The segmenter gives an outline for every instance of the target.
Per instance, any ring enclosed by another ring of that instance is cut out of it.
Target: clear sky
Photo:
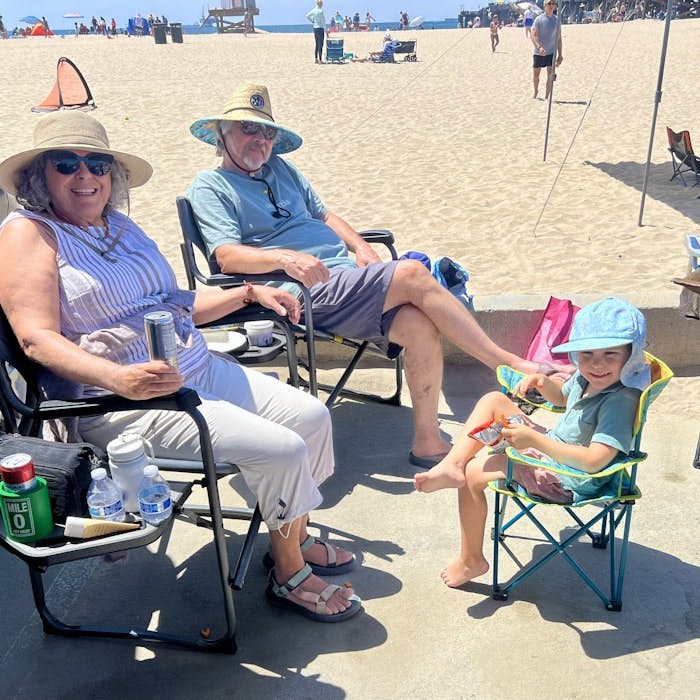
[[[204,8],[219,6],[217,0],[200,1],[196,0],[0,0],[0,12],[6,26],[13,27],[26,15],[45,16],[51,26],[63,29],[72,28],[74,20],[64,19],[62,14],[70,12],[79,12],[87,18],[104,16],[109,21],[114,16],[119,26],[124,26],[128,18],[139,12],[143,15],[153,14],[157,16],[164,14],[169,20],[190,24],[198,22]],[[363,18],[368,10],[379,21],[398,21],[399,11],[405,10],[411,19],[420,15],[429,20],[439,20],[457,17],[460,8],[473,9],[488,5],[488,0],[365,0],[360,3],[355,0],[325,0],[326,19],[337,9],[345,16],[359,11]],[[304,24],[306,12],[315,6],[313,0],[256,0],[261,13],[257,21],[258,25],[289,24]]]

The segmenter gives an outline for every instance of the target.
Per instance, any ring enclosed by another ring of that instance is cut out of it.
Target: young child
[[[521,396],[534,387],[550,402],[567,408],[553,429],[546,431],[530,421],[506,395],[500,392],[489,393],[479,400],[450,452],[434,468],[414,476],[415,489],[426,493],[449,487],[458,488],[461,546],[457,558],[442,570],[441,576],[446,585],[456,587],[486,573],[490,567],[482,551],[487,508],[484,491],[489,481],[505,478],[506,456],[501,453],[486,454],[485,445],[470,436],[469,432],[502,416],[522,415],[525,422],[504,427],[502,434],[509,445],[522,452],[552,463],[561,463],[581,471],[582,479],[519,465],[514,465],[514,479],[532,494],[560,503],[567,503],[596,496],[610,479],[584,477],[600,471],[615,459],[620,452],[627,453],[631,449],[633,424],[641,392],[649,385],[650,375],[643,351],[646,331],[645,319],[639,310],[624,301],[611,297],[586,306],[575,317],[569,341],[552,350],[567,353],[577,370],[564,384],[542,374],[527,375],[516,387],[515,394]]]

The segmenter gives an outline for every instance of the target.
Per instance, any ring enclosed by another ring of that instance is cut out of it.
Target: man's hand
[[[309,254],[293,251],[283,251],[280,260],[282,268],[286,273],[306,286],[310,287],[320,282],[326,282],[329,278],[329,272],[325,265],[317,258]]]
[[[356,248],[354,252],[356,262],[359,267],[364,267],[371,263],[376,263],[381,262],[381,258],[379,256],[369,243],[364,243]]]
[[[559,67],[561,64],[563,60],[563,56],[559,55],[557,58],[556,63],[556,67]]]
[[[184,383],[184,378],[171,366],[160,359],[143,363],[119,366],[110,388],[119,395],[129,399],[142,400],[170,394],[180,389]]]

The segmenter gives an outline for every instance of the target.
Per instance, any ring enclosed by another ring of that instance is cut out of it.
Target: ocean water
[[[256,24],[256,27],[267,32],[278,33],[306,33],[311,34],[313,30],[309,23],[304,24],[284,25],[276,25]],[[457,18],[448,18],[441,20],[426,20],[423,25],[423,30],[440,29],[449,29],[458,27],[458,22]],[[212,34],[216,33],[215,26],[210,24],[205,26],[200,29],[198,24],[182,24],[183,34]],[[373,25],[373,31],[383,32],[388,29],[392,31],[399,31],[399,27],[398,22],[378,22]],[[56,35],[74,35],[74,29],[54,29]],[[419,29],[412,29],[409,31],[423,31]]]

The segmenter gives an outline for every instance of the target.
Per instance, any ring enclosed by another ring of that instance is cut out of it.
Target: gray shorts
[[[387,293],[398,261],[373,263],[364,267],[342,268],[331,268],[328,282],[315,285],[310,289],[313,306],[314,327],[327,333],[357,340],[369,340],[378,346],[391,358],[397,357],[402,347],[388,341],[388,336],[391,324],[401,307],[399,306],[383,313]]]

